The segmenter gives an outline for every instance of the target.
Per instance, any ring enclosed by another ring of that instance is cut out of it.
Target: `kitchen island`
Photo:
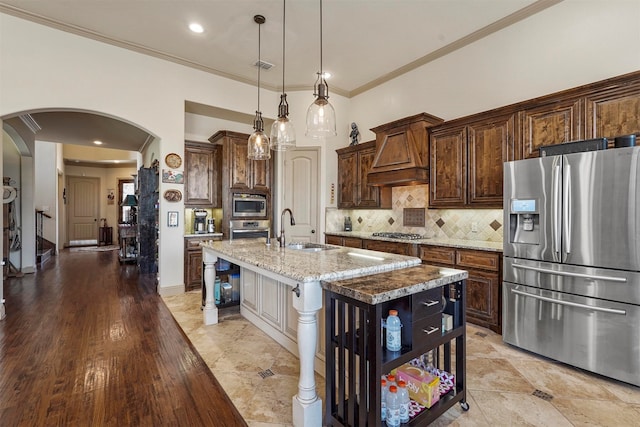
[[[455,383],[449,390],[440,390],[437,402],[427,410],[410,412],[410,426],[428,425],[459,401],[464,411],[470,409],[466,399],[466,349],[465,337],[466,271],[422,265],[397,271],[387,272],[364,277],[321,282],[325,291],[326,339],[326,353],[333,355],[326,360],[326,402],[325,425],[336,426],[382,425],[381,406],[383,398],[380,387],[380,378],[402,365],[414,362],[423,363],[426,355],[429,367],[455,374]],[[382,323],[391,309],[395,311],[401,323],[401,347],[391,352],[384,344]],[[446,316],[451,316],[451,324],[445,321]]]
[[[201,244],[203,248],[204,278],[207,296],[203,312],[205,324],[213,324],[218,322],[217,310],[213,301],[213,286],[215,279],[215,262],[221,258],[240,266],[245,274],[241,274],[241,294],[249,285],[252,278],[266,278],[265,283],[282,285],[290,289],[291,303],[297,314],[297,351],[300,363],[300,376],[298,384],[298,393],[292,398],[293,414],[293,425],[298,426],[322,426],[322,401],[317,397],[314,373],[314,357],[318,340],[318,326],[317,313],[322,307],[322,291],[321,282],[363,276],[415,266],[421,263],[420,258],[359,249],[354,249],[331,245],[320,245],[316,248],[293,249],[288,247],[282,248],[276,244],[266,245],[265,239],[242,239],[231,241],[209,241]],[[252,317],[244,316],[252,321]]]
[[[277,244],[265,245],[265,239],[243,239],[239,240],[210,241],[202,243],[202,253],[204,265],[204,279],[207,297],[203,311],[205,324],[218,323],[218,313],[213,301],[213,284],[215,280],[215,262],[221,258],[238,265],[246,271],[254,274],[241,275],[241,293],[245,291],[247,277],[258,275],[272,280],[268,283],[281,284],[291,290],[291,303],[297,314],[297,351],[300,362],[300,377],[298,383],[298,393],[292,398],[293,414],[293,425],[298,426],[322,426],[322,400],[317,397],[314,373],[314,357],[318,340],[318,326],[317,313],[322,307],[322,289],[320,284],[321,280],[334,280],[367,275],[414,266],[421,263],[419,258],[330,245],[325,245],[317,251],[302,249],[281,248]]]

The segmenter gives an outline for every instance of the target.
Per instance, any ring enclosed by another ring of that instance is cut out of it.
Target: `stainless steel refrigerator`
[[[503,340],[510,344],[574,366],[640,386],[640,146],[544,157],[504,163],[504,207]]]

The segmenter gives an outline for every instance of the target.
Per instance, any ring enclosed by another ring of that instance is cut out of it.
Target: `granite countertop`
[[[196,237],[201,238],[222,237],[224,233],[194,233],[190,234],[185,234],[184,237],[187,238],[192,238]]]
[[[325,235],[332,235],[344,237],[351,237],[363,239],[389,241],[403,243],[426,245],[441,246],[451,247],[465,249],[471,249],[498,252],[503,252],[503,242],[495,242],[475,240],[458,239],[442,238],[443,237],[418,239],[414,240],[388,238],[384,237],[374,236],[369,232],[350,232],[338,231],[336,232],[325,232]]]
[[[424,265],[419,265],[405,269],[375,274],[367,276],[338,280],[324,280],[320,283],[323,289],[373,305],[430,289],[442,286],[468,278],[467,271]]]
[[[421,261],[419,258],[382,252],[331,245],[324,245],[332,249],[316,252],[309,252],[287,248],[280,248],[276,242],[266,246],[264,237],[256,239],[246,239],[202,242],[201,246],[206,249],[210,249],[222,258],[234,262],[234,260],[263,269],[300,282],[307,282],[342,279],[350,277],[367,275],[419,265]]]

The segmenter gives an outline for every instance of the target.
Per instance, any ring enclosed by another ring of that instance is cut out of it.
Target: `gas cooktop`
[[[375,237],[393,238],[396,239],[414,240],[423,239],[424,237],[419,234],[410,233],[388,232],[376,232],[372,234]]]

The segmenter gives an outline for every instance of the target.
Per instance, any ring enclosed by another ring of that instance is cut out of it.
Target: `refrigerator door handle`
[[[627,278],[623,277],[606,276],[585,274],[583,273],[577,273],[565,271],[560,271],[538,267],[516,264],[512,264],[513,268],[533,271],[541,273],[551,274],[555,275],[571,277],[587,279],[598,280],[621,283],[627,283]]]
[[[561,236],[559,228],[561,219],[560,204],[560,196],[561,184],[560,180],[561,170],[561,166],[557,163],[553,169],[552,178],[552,225],[552,230],[553,252],[559,254],[561,250]]]
[[[529,297],[547,302],[574,307],[587,309],[595,311],[603,312],[613,314],[626,315],[626,310],[592,306],[583,304],[566,301],[559,300],[552,298],[532,294],[514,289],[511,289],[511,292],[518,295]]]
[[[563,174],[564,187],[563,190],[563,225],[565,249],[565,255],[571,252],[571,178],[571,168],[569,164],[565,164]]]

